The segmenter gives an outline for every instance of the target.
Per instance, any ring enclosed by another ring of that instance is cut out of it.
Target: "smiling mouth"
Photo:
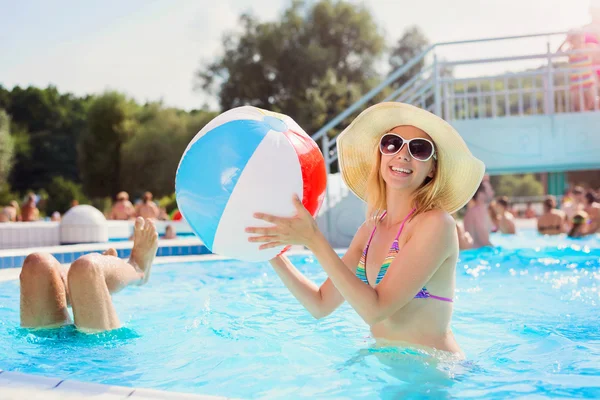
[[[411,169],[392,166],[391,165],[390,169],[392,172],[398,175],[405,176],[412,174],[413,171]]]

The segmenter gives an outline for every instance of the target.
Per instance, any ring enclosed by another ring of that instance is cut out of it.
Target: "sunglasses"
[[[393,155],[399,152],[406,143],[408,146],[408,150],[412,158],[424,162],[429,160],[432,156],[437,160],[433,143],[427,139],[421,138],[416,138],[407,140],[396,134],[392,133],[387,133],[381,138],[379,146],[380,152],[385,155]]]

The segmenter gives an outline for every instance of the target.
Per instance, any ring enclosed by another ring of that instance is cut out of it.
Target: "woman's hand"
[[[266,221],[274,225],[270,227],[247,227],[245,232],[252,233],[259,235],[249,237],[248,241],[263,243],[258,249],[262,250],[285,245],[303,245],[310,248],[312,243],[317,239],[319,230],[315,220],[301,202],[297,196],[293,196],[293,203],[297,212],[297,216],[289,218],[273,216],[268,214],[260,213],[253,214],[255,218]]]

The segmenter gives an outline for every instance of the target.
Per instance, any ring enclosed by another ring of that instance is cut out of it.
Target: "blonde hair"
[[[368,176],[366,192],[367,212],[366,218],[378,222],[386,209],[387,211],[386,194],[386,184],[380,172],[381,155],[378,145],[374,148],[375,154],[375,161]],[[427,177],[421,187],[416,190],[413,195],[413,204],[416,209],[410,219],[425,212],[439,207],[437,199],[437,194],[439,193],[444,171],[440,168],[440,164],[439,160],[440,154],[436,152],[438,160],[433,160],[435,167],[433,178]]]

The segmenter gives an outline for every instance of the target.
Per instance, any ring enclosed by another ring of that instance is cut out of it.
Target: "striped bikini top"
[[[376,280],[376,286],[383,279],[389,267],[398,253],[399,249],[398,239],[408,218],[416,211],[415,207],[405,218],[402,222],[394,241],[381,267]],[[368,242],[363,252],[356,270],[356,276],[361,279],[364,283],[369,284],[369,283],[366,273],[366,261],[368,250],[376,229],[375,225]],[[448,302],[453,302],[453,299],[432,295],[430,294],[424,286],[415,296],[415,298],[430,298]],[[383,219],[388,212],[384,212],[379,221]]]

